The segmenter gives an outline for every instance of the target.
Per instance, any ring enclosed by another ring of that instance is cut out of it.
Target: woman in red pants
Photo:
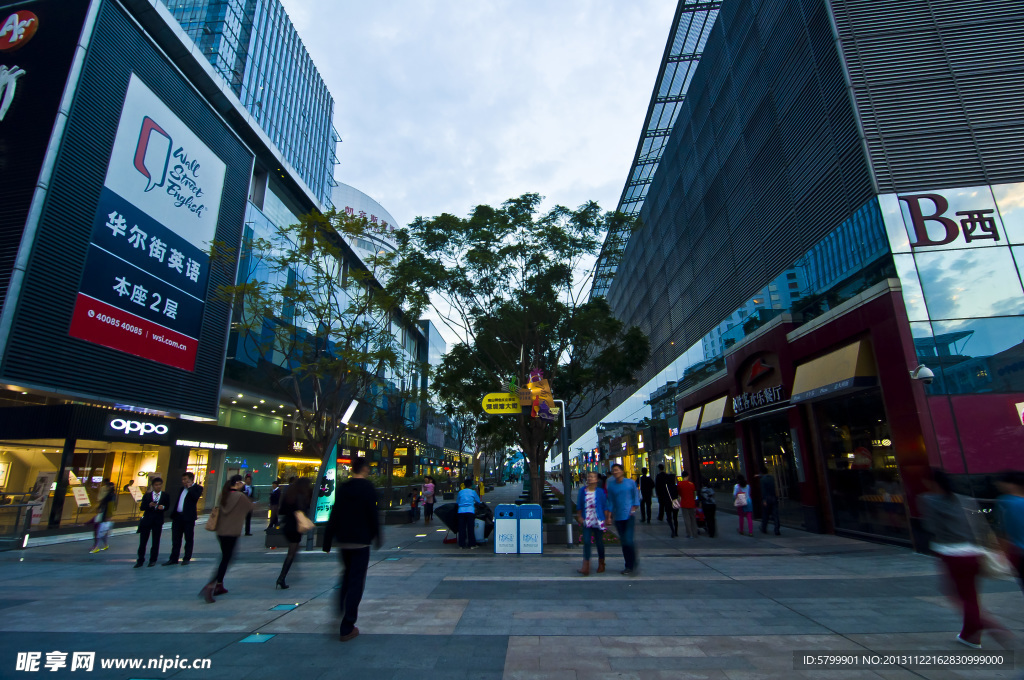
[[[932,493],[924,494],[919,497],[925,528],[931,535],[930,547],[937,555],[945,567],[955,597],[963,611],[963,625],[957,641],[971,648],[981,648],[981,637],[984,630],[1006,632],[1005,628],[985,616],[980,607],[977,583],[981,570],[981,559],[984,552],[977,542],[974,521],[984,521],[974,499],[954,494],[950,478],[942,470],[932,470],[932,479],[925,482]]]

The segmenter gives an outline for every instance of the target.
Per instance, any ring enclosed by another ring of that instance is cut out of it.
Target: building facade
[[[341,139],[333,126],[334,101],[280,0],[162,0],[179,24],[250,114],[256,124],[279,150],[282,158],[309,188],[320,203],[329,207],[334,185],[334,167],[337,163],[336,148]]]
[[[279,38],[261,33],[281,29],[280,3],[245,3],[252,26],[227,20],[217,27],[225,42],[197,47],[178,21],[189,3],[173,3],[180,14],[149,0],[35,0],[0,3],[2,22],[24,28],[5,37],[0,64],[15,80],[5,83],[4,109],[0,113],[0,183],[6,190],[0,218],[0,526],[34,533],[71,527],[94,517],[99,485],[109,479],[118,492],[116,520],[137,517],[139,495],[158,474],[173,488],[184,471],[193,472],[206,490],[203,502],[209,508],[226,476],[251,473],[261,502],[275,477],[318,477],[325,461],[303,439],[293,405],[273,390],[252,356],[239,348],[230,305],[217,290],[256,274],[240,257],[243,242],[299,221],[299,216],[326,208],[334,182],[314,180],[334,167],[324,154],[314,175],[299,173],[300,162],[257,116],[225,73],[232,30],[249,30],[246,70],[255,55],[253,45],[271,44]],[[403,432],[376,431],[363,411],[354,415],[331,464],[343,465],[347,456],[367,456],[380,471],[386,445],[395,473],[419,474],[425,469],[426,421],[420,399],[405,403]],[[300,78],[265,83],[286,111],[316,110],[330,130],[331,100],[292,29],[289,49],[312,86],[289,90]],[[413,368],[432,355],[423,328],[397,314],[390,321],[396,347]],[[423,369],[411,368],[406,376],[386,375],[373,399],[386,401],[392,384],[422,385]],[[459,468],[450,435],[439,448],[436,468]],[[240,3],[210,3],[211,11],[240,11]],[[351,244],[346,263],[359,266],[359,244]],[[303,128],[283,120],[280,127],[304,138]],[[263,11],[272,13],[277,24],[258,21]],[[220,244],[218,257],[209,255],[212,242]]]
[[[640,213],[643,226],[629,241],[606,297],[623,322],[641,326],[651,338],[652,360],[641,377],[645,394],[669,380],[676,380],[679,427],[685,465],[729,494],[734,476],[773,473],[780,489],[784,521],[792,526],[920,544],[916,498],[932,465],[954,473],[962,491],[983,497],[991,492],[989,474],[1022,465],[1024,393],[1016,370],[1023,291],[1016,247],[1024,169],[1023,118],[1024,57],[1010,37],[1024,31],[1024,9],[1012,2],[968,6],[946,1],[860,3],[837,0],[724,1]],[[912,372],[922,363],[935,375],[928,383]]]

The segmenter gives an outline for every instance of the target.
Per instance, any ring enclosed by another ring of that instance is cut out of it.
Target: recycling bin
[[[525,504],[518,506],[519,518],[519,554],[538,554],[542,553],[543,536],[542,529],[543,510],[540,504]]]
[[[519,549],[519,519],[518,506],[511,504],[498,504],[494,510],[495,540],[495,546],[494,550],[496,554],[516,554]]]

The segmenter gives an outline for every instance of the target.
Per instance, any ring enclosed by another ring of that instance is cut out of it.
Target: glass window
[[[732,499],[732,488],[740,468],[734,428],[730,427],[720,427],[707,430],[700,430],[697,434],[697,461],[700,468],[700,481],[710,481],[716,492],[716,499],[719,504],[725,504],[731,507]]]
[[[828,486],[836,529],[907,539],[909,533],[902,486],[880,391],[872,389],[841,398],[820,402],[813,405],[813,411],[819,425],[821,452],[825,463]]]
[[[1024,317],[1005,317],[1001,318],[973,319],[933,322],[935,344],[943,370],[943,387],[949,393],[1008,392],[1024,391]]]
[[[996,185],[991,188],[1000,214],[1007,239],[1011,243],[1024,243],[1024,183]]]
[[[913,203],[920,210],[929,240],[942,241],[954,236],[949,243],[932,246],[914,246],[917,253],[939,250],[947,250],[967,247],[972,248],[998,245],[999,241],[983,237],[984,230],[976,230],[977,221],[991,219],[998,234],[1004,234],[1003,226],[998,214],[992,192],[988,186],[942,190],[941,194],[909,193],[901,195],[903,200],[899,200],[905,231],[915,244],[921,241],[912,224],[909,207]],[[967,242],[967,234],[973,231],[980,236]],[[928,194],[935,198],[922,198]]]
[[[955,250],[933,250],[929,252],[918,252],[915,257],[928,310],[932,319],[946,319],[1001,316],[1024,313],[1024,297],[1019,276],[1008,248],[974,248]]]
[[[909,321],[920,321],[928,319],[928,311],[925,305],[924,298],[913,255],[907,254],[900,254],[892,256],[899,277],[902,290],[902,294],[907,312]]]

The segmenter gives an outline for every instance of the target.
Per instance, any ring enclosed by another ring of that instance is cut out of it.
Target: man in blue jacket
[[[625,568],[621,573],[625,575],[632,575],[636,567],[636,552],[634,538],[635,515],[640,506],[641,501],[639,491],[635,482],[625,477],[622,465],[614,464],[611,468],[612,478],[608,481],[606,489],[608,504],[613,517],[620,540],[625,561]]]
[[[482,502],[478,494],[472,487],[472,480],[463,480],[463,488],[457,493],[458,513],[458,541],[460,548],[473,549],[478,547],[475,537],[475,505]]]

